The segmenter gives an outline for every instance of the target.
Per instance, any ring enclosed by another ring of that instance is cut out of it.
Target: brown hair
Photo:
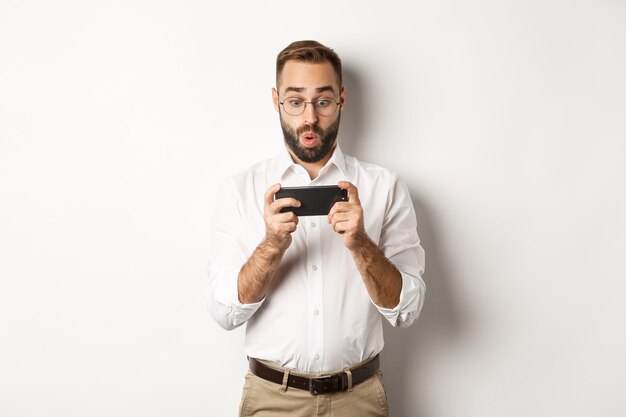
[[[294,42],[289,45],[278,54],[276,62],[276,84],[279,88],[279,78],[286,62],[290,60],[298,61],[308,63],[318,63],[329,62],[333,67],[336,74],[339,86],[342,87],[342,68],[340,59],[333,49],[327,47],[314,40],[304,40]]]

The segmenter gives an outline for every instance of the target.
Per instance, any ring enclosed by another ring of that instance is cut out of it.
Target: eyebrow
[[[317,88],[316,87],[316,92],[320,93],[323,92],[330,91],[334,93],[334,88],[331,86],[329,85],[321,87]]]
[[[332,86],[328,85],[316,88],[315,91],[318,93],[326,92],[329,91],[334,93],[334,89]],[[302,87],[296,87],[290,86],[285,89],[285,93],[292,91],[298,93],[303,93],[305,89]]]

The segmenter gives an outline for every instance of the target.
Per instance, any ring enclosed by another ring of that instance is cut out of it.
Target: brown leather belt
[[[348,374],[345,372],[340,372],[328,376],[312,378],[291,374],[288,377],[287,386],[309,391],[313,395],[343,391],[348,390]],[[249,365],[250,372],[259,377],[272,382],[282,385],[283,383],[284,372],[270,367],[253,358],[249,358]],[[378,354],[372,360],[354,369],[351,369],[352,381],[353,386],[363,382],[377,373],[380,365]]]

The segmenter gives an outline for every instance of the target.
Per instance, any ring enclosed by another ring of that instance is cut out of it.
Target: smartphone
[[[280,189],[275,195],[275,199],[291,197],[301,202],[301,207],[284,207],[280,212],[288,212],[292,211],[298,216],[304,216],[327,215],[334,204],[338,201],[348,201],[348,191],[336,186],[307,186],[305,187],[285,187]]]

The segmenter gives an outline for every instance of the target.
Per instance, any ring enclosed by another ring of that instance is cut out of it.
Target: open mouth
[[[306,147],[311,147],[315,145],[317,143],[318,139],[318,135],[312,132],[307,132],[301,135],[301,140]]]

